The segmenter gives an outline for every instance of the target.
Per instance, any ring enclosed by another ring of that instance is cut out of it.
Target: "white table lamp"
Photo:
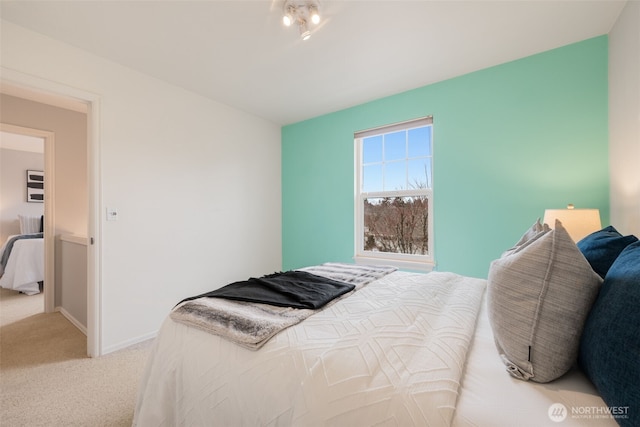
[[[601,229],[601,221],[598,209],[575,209],[573,205],[569,204],[566,209],[549,209],[545,210],[543,222],[547,224],[550,228],[554,229],[556,219],[560,221],[570,236],[576,243],[583,238],[592,233]]]

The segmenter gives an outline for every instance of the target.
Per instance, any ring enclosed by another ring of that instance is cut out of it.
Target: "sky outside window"
[[[364,138],[362,144],[363,168],[362,191],[366,192],[404,190],[418,186],[431,188],[431,126],[424,126],[418,128],[381,135],[373,136]]]

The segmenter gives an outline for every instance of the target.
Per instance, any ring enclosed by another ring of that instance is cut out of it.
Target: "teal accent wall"
[[[282,188],[283,270],[325,262],[354,262],[354,132],[432,114],[434,121],[434,250],[437,270],[486,278],[490,262],[515,243],[529,226],[549,208],[562,208],[571,202],[578,208],[599,208],[604,227],[609,219],[607,36],[601,36],[570,45],[287,126],[282,128]]]

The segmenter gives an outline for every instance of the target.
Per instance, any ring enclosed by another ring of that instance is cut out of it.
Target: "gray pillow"
[[[516,244],[511,248],[502,253],[502,257],[506,256],[522,248],[547,232],[550,231],[550,227],[546,224],[542,224],[539,217],[536,222],[527,230]]]
[[[568,371],[576,361],[580,339],[586,318],[598,292],[602,279],[596,274],[560,222],[556,221],[555,230],[542,230],[527,241],[491,264],[488,278],[487,299],[490,321],[499,353],[510,374],[516,378],[544,383],[554,380]]]

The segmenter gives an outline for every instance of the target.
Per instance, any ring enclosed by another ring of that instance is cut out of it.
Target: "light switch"
[[[117,208],[113,208],[107,207],[106,210],[106,220],[109,221],[116,221],[118,218],[118,212]]]

